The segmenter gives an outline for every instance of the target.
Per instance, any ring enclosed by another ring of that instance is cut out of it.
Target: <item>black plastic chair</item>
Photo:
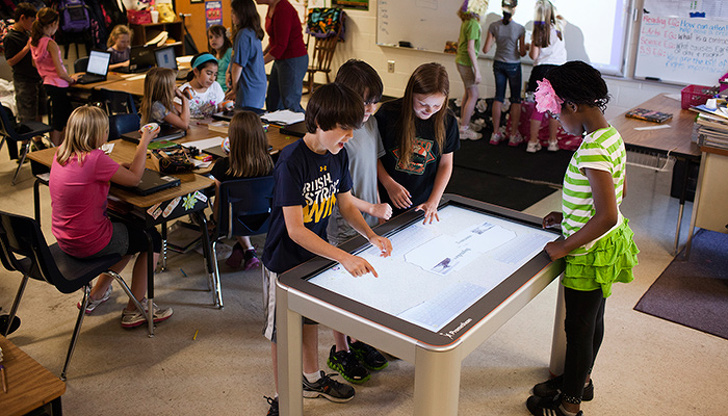
[[[219,307],[223,308],[222,291],[219,279],[219,269],[216,250],[219,238],[231,238],[235,236],[251,236],[266,233],[269,227],[274,184],[274,180],[272,176],[249,178],[223,182],[220,187],[218,206],[219,208],[215,239],[212,245],[216,280],[215,285],[215,293]]]
[[[144,311],[143,307],[134,297],[129,288],[120,275],[109,269],[123,258],[119,255],[111,255],[89,260],[80,260],[66,254],[55,244],[48,246],[37,221],[31,218],[0,211],[0,259],[4,267],[10,271],[18,271],[24,275],[9,314],[9,322],[13,321],[29,278],[49,283],[62,293],[72,293],[83,288],[84,292],[82,307],[79,311],[66,358],[60,378],[65,381],[67,369],[73,354],[88,303],[92,280],[102,273],[112,276],[120,285],[139,310]]]
[[[108,115],[129,114],[138,114],[136,103],[133,95],[125,92],[116,91],[100,88],[98,92],[98,101],[102,102]]]
[[[3,105],[0,105],[0,136],[2,136],[2,141],[0,141],[0,150],[7,139],[9,148],[11,140],[16,146],[20,143],[26,142],[18,155],[18,166],[12,180],[12,185],[15,185],[20,170],[30,149],[31,142],[33,137],[43,135],[52,131],[52,127],[43,123],[35,121],[29,121],[17,124],[12,114],[12,111]]]
[[[123,134],[135,131],[140,128],[140,117],[136,114],[118,114],[109,116],[109,135],[108,139],[109,141],[117,139]]]
[[[84,57],[76,59],[74,63],[74,73],[82,72],[86,72],[88,64],[89,59],[88,55],[87,57]]]

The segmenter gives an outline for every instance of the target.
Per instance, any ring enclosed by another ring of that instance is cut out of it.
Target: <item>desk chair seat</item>
[[[221,237],[232,238],[236,236],[251,236],[266,233],[269,227],[274,184],[275,182],[272,176],[240,179],[221,183],[218,204],[219,209],[214,241],[212,245],[214,266],[216,279],[213,283],[215,291],[216,301],[221,309],[223,307],[222,290],[219,279],[219,268],[217,260],[217,245]]]
[[[79,312],[61,375],[61,380],[66,380],[67,369],[73,354],[88,303],[91,289],[90,282],[99,275],[103,273],[110,275],[118,282],[139,310],[144,311],[143,307],[134,297],[123,279],[109,268],[123,259],[121,255],[110,255],[88,260],[81,260],[66,254],[55,244],[48,246],[37,221],[31,218],[0,211],[0,259],[4,267],[10,271],[18,271],[24,275],[9,314],[9,321],[13,320],[29,278],[49,283],[62,293],[72,293],[82,288],[84,292],[82,307]]]
[[[34,137],[44,135],[52,131],[52,127],[43,123],[35,121],[30,121],[22,123],[16,123],[11,110],[0,104],[0,136],[2,136],[2,141],[0,141],[0,150],[7,139],[9,148],[11,140],[15,144],[25,142],[18,156],[18,166],[14,174],[11,185],[15,185],[18,175],[23,164],[30,149],[31,142]]]
[[[82,72],[86,72],[88,64],[89,58],[87,55],[86,57],[82,57],[75,60],[74,63],[74,73]]]

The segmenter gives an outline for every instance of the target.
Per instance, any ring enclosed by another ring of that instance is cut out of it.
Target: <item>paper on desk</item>
[[[195,147],[200,150],[209,149],[215,147],[220,146],[225,138],[218,136],[210,138],[201,140],[193,141],[182,143],[183,146],[188,147]]]
[[[288,125],[303,121],[306,118],[304,113],[291,112],[293,111],[287,110],[280,110],[264,114],[261,118],[270,123],[284,125]]]
[[[645,130],[654,130],[667,128],[671,128],[671,126],[669,125],[656,125],[658,126],[640,127],[635,127],[634,130],[642,131]]]
[[[185,55],[187,56],[176,57],[178,64],[186,63],[190,63],[193,57],[193,55]]]
[[[192,158],[193,166],[194,164],[195,168],[206,168],[210,166],[212,162],[210,161],[204,161]]]

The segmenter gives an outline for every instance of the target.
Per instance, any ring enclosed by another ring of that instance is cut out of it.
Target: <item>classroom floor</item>
[[[260,271],[232,272],[222,263],[225,310],[211,308],[211,293],[207,291],[200,254],[171,255],[167,270],[156,275],[156,303],[174,308],[175,316],[158,326],[155,338],[148,338],[145,329],[124,330],[119,326],[120,312],[127,300],[117,286],[110,300],[85,319],[77,348],[70,367],[66,393],[62,400],[66,415],[264,415],[268,408],[263,396],[273,394],[269,344],[260,333],[263,318]],[[724,414],[728,399],[725,394],[728,376],[727,340],[634,311],[633,306],[672,260],[671,256],[678,202],[669,196],[670,172],[659,173],[629,166],[629,192],[621,209],[630,220],[641,252],[634,283],[617,286],[607,304],[605,340],[594,371],[595,399],[582,405],[585,415],[645,415]],[[528,415],[524,403],[533,384],[546,379],[557,284],[553,283],[463,362],[459,415]],[[63,295],[45,283],[30,281],[19,310],[23,326],[8,338],[56,375],[60,373],[77,312],[78,294]],[[397,360],[362,387],[356,386],[357,396],[348,404],[334,404],[323,399],[305,400],[305,412],[310,415],[412,415],[414,366]],[[4,150],[0,156],[0,209],[32,216],[32,180],[29,167],[23,167],[17,186],[9,186],[15,165]],[[0,273],[0,304],[7,313],[21,277],[2,269]],[[526,210],[539,216],[559,207],[558,192]],[[320,330],[320,359],[323,369],[332,340],[331,331],[323,326]],[[44,233],[50,239],[50,203],[47,187],[41,190]],[[691,210],[687,205],[682,238],[684,242]],[[255,237],[254,242],[261,247],[264,239]]]

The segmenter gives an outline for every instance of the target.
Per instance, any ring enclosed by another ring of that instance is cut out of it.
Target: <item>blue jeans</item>
[[[266,99],[266,107],[268,111],[274,111],[284,109],[288,109],[295,112],[302,112],[304,111],[300,103],[301,101],[303,81],[308,68],[308,64],[309,58],[307,54],[300,57],[274,61],[269,78],[269,82]]]
[[[508,81],[511,93],[510,99],[511,103],[521,103],[521,82],[522,78],[521,65],[520,63],[507,63],[499,61],[493,61],[493,68],[496,84],[496,92],[495,101],[503,102],[505,97],[506,81]]]

